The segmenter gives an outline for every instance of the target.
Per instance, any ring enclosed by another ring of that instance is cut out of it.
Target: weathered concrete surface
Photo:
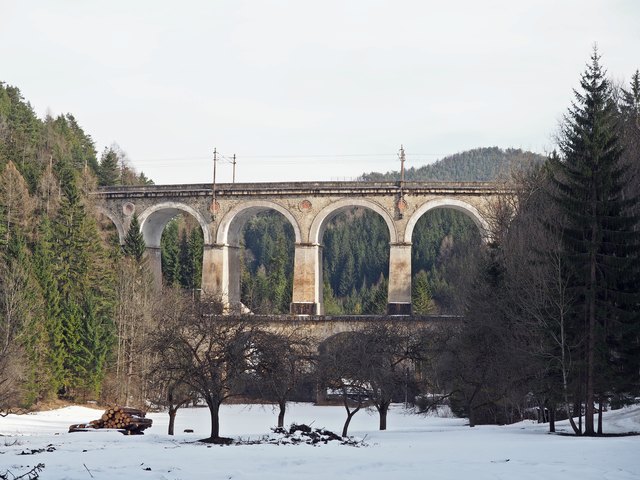
[[[336,214],[355,207],[363,207],[378,213],[388,226],[390,242],[389,313],[411,314],[411,246],[413,230],[420,217],[434,208],[451,208],[463,212],[473,220],[485,241],[490,235],[488,213],[497,197],[509,191],[504,184],[484,182],[406,182],[402,184],[394,182],[300,182],[293,183],[218,184],[214,190],[211,184],[126,187],[103,187],[94,194],[99,211],[112,220],[123,242],[133,214],[137,212],[147,248],[159,248],[162,231],[169,220],[180,211],[193,215],[202,228],[205,247],[202,286],[204,294],[220,294],[232,310],[238,310],[240,303],[239,254],[240,234],[247,221],[261,211],[272,210],[280,212],[291,224],[295,235],[294,281],[291,311],[300,314],[323,314],[322,283],[322,238],[327,224]],[[153,263],[157,281],[161,282],[160,269]],[[149,250],[156,263],[157,254]]]
[[[384,316],[365,315],[353,316],[322,316],[270,315],[228,315],[224,317],[232,321],[254,322],[264,328],[274,332],[291,333],[295,332],[309,339],[311,343],[317,346],[327,339],[341,333],[361,330],[372,325],[386,325],[396,328],[405,327],[410,330],[431,329],[440,326],[456,325],[463,317],[450,315],[414,316],[401,315],[395,316],[388,315]]]

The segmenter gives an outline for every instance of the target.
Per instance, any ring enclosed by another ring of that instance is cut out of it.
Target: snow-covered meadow
[[[350,433],[365,439],[366,447],[343,446],[333,442],[322,446],[298,445],[267,445],[215,446],[198,443],[197,439],[209,436],[209,410],[202,408],[181,409],[178,413],[175,437],[166,436],[168,416],[164,414],[149,414],[155,424],[142,436],[124,436],[117,432],[66,433],[69,425],[98,418],[103,411],[76,406],[21,416],[11,415],[0,420],[0,475],[10,471],[8,478],[18,477],[40,463],[46,465],[40,474],[41,479],[279,479],[384,479],[407,478],[444,479],[607,479],[640,479],[640,436],[585,438],[546,434],[548,426],[525,422],[509,426],[483,426],[468,428],[464,419],[419,416],[406,413],[400,405],[394,405],[389,415],[387,432],[377,431],[377,415],[360,411],[351,422]],[[269,433],[276,420],[276,414],[270,407],[229,405],[221,410],[221,434],[233,437],[256,438]],[[285,423],[304,423],[340,432],[345,413],[342,407],[292,404]],[[605,413],[606,432],[640,431],[640,406]],[[566,422],[560,422],[559,431],[569,431]],[[41,453],[21,455],[39,449]],[[182,433],[186,429],[193,429],[195,433]]]

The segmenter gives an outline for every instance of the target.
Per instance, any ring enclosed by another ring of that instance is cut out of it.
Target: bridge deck
[[[290,315],[286,314],[272,315],[242,315],[226,314],[219,317],[228,320],[236,320],[251,321],[269,323],[277,322],[296,323],[309,323],[338,322],[361,323],[392,322],[402,323],[423,322],[435,323],[438,322],[455,322],[460,321],[463,317],[459,315]]]
[[[216,195],[223,196],[270,195],[305,195],[312,194],[318,196],[352,193],[368,195],[375,194],[383,195],[396,193],[401,189],[408,194],[446,194],[450,193],[476,195],[501,192],[508,190],[505,183],[491,182],[404,182],[401,186],[401,182],[366,182],[311,182],[247,183],[223,183],[215,185]],[[102,198],[176,196],[211,196],[214,186],[210,184],[149,185],[141,186],[119,186],[101,187],[93,194]]]

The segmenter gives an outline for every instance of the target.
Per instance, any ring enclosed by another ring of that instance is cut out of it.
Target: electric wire
[[[381,163],[393,161],[398,161],[397,153],[363,153],[359,154],[309,154],[299,155],[285,154],[281,155],[271,154],[236,155],[236,163],[238,159],[250,161],[242,163],[251,165],[259,163],[262,166],[287,166],[297,164],[303,160],[316,158],[335,159],[331,164],[339,164],[344,163],[339,159],[350,158],[369,158],[368,163]],[[160,158],[132,159],[132,162],[139,167],[149,166],[158,167],[173,167],[179,164],[200,164],[211,160],[211,156],[186,156],[184,157],[168,157]],[[412,153],[406,160],[407,163],[415,163],[425,161],[425,157],[443,157],[447,155],[446,153]],[[234,164],[234,159],[218,152],[218,160],[230,164]],[[267,161],[253,162],[250,160],[261,160],[279,159],[279,162]]]

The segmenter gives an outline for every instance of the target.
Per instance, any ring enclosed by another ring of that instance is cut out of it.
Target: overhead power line
[[[289,165],[294,163],[298,160],[314,158],[363,158],[368,157],[376,160],[373,161],[386,161],[398,158],[396,153],[381,153],[377,154],[369,153],[361,154],[311,154],[293,155],[289,154],[283,155],[272,154],[258,155],[237,155],[238,158],[245,159],[285,159],[288,161],[275,163],[269,163],[269,165]],[[169,157],[159,158],[131,159],[137,165],[172,166],[179,162],[194,162],[209,161],[211,157],[201,156],[186,156],[184,157]],[[411,163],[421,159],[417,157],[442,157],[448,155],[444,153],[416,153],[410,152],[406,162]],[[219,154],[219,159],[231,164],[235,161],[233,157]]]

